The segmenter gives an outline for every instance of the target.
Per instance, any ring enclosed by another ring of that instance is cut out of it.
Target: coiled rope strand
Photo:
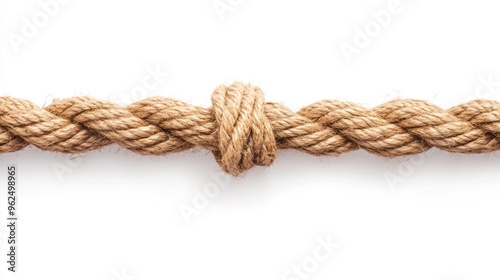
[[[43,150],[67,153],[83,153],[115,143],[131,151],[145,155],[162,155],[199,147],[211,151],[225,172],[237,175],[257,165],[271,166],[279,149],[295,149],[314,155],[337,155],[361,148],[371,153],[385,157],[392,157],[422,153],[432,147],[454,153],[483,153],[497,151],[500,146],[500,103],[492,100],[475,100],[461,104],[446,110],[423,100],[405,99],[392,100],[369,110],[354,103],[330,100],[319,101],[294,112],[279,103],[265,102],[263,92],[257,87],[239,82],[228,85],[221,85],[213,91],[211,108],[203,108],[165,97],[152,97],[134,103],[124,108],[110,102],[97,100],[85,96],[56,100],[48,106],[41,108],[27,100],[10,97],[0,97],[0,153],[16,152],[31,144]]]

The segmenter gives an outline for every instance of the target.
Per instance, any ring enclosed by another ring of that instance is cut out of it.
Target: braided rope
[[[409,99],[394,100],[369,109],[350,102],[327,100],[319,101],[294,112],[277,103],[265,102],[263,92],[257,87],[237,82],[227,86],[221,85],[213,91],[211,108],[198,107],[171,98],[159,97],[148,98],[134,103],[124,108],[112,103],[83,96],[57,100],[43,109],[26,100],[9,97],[0,97],[0,153],[18,151],[31,144],[43,150],[67,153],[83,153],[115,143],[131,151],[145,155],[159,155],[183,151],[197,146],[211,151],[225,172],[237,175],[257,165],[271,166],[279,149],[295,149],[314,155],[337,155],[361,148],[371,153],[386,157],[418,154],[432,147],[455,153],[482,153],[496,151],[500,146],[500,103],[492,100],[474,100],[445,110],[426,101]]]

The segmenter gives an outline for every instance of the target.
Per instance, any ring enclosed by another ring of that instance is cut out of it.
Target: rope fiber
[[[256,86],[236,82],[230,85],[222,85],[213,90],[211,108],[203,108],[165,97],[152,97],[131,104],[125,108],[113,103],[83,96],[55,100],[49,105],[41,108],[27,100],[10,97],[0,97],[0,153],[16,152],[31,144],[43,150],[75,154],[87,152],[115,143],[131,151],[144,155],[162,155],[199,147],[211,151],[224,171],[236,176],[256,165],[269,166],[275,160],[278,149],[294,149],[314,155],[338,155],[361,148],[371,153],[385,157],[394,157],[421,153],[432,147],[454,153],[486,153],[498,150],[500,145],[500,103],[492,100],[473,100],[445,110],[426,101],[410,99],[398,99],[387,102],[371,109],[349,102],[325,100],[314,103],[295,112],[278,103],[265,102],[263,92]]]

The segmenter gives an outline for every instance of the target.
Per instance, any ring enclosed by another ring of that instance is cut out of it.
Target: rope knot
[[[213,112],[217,126],[216,133],[218,140],[218,150],[214,152],[215,158],[225,171],[233,175],[237,175],[251,168],[255,165],[268,166],[272,164],[276,156],[277,148],[272,126],[264,113],[264,97],[263,93],[260,89],[249,84],[246,85],[240,82],[236,82],[228,86],[222,85],[215,89],[212,96]]]

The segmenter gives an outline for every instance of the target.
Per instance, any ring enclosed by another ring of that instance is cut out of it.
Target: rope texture
[[[211,108],[203,108],[165,97],[152,97],[134,103],[124,108],[112,103],[84,96],[55,100],[48,106],[41,108],[27,100],[10,97],[0,97],[0,153],[14,152],[33,145],[43,150],[67,153],[83,153],[115,143],[124,148],[143,155],[161,155],[199,147],[210,150],[225,172],[237,175],[257,165],[271,166],[279,149],[295,149],[314,155],[337,155],[361,148],[373,154],[388,157],[419,154],[433,147],[455,153],[482,153],[496,151],[500,146],[500,103],[492,100],[474,100],[445,110],[424,100],[402,99],[393,100],[371,109],[349,102],[330,100],[319,101],[294,112],[280,104],[265,102],[263,93],[260,88],[239,82],[228,85],[221,85],[213,91]]]

